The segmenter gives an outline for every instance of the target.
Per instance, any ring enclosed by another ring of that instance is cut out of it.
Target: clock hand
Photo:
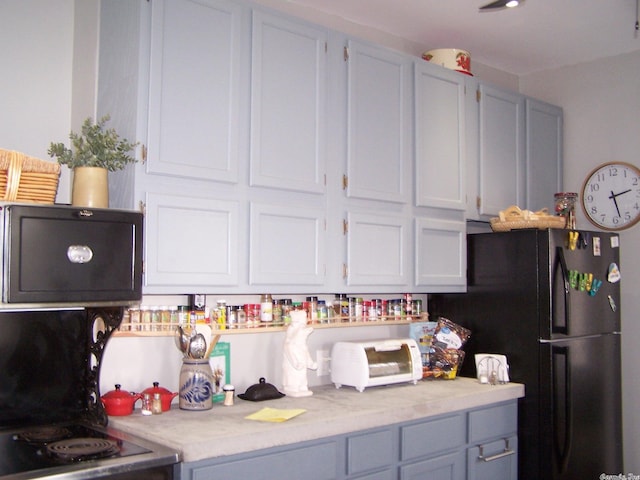
[[[620,213],[616,198],[616,197],[621,194],[614,194],[612,190],[611,193],[611,194],[608,198],[613,200],[615,207],[617,211],[618,217],[622,216],[620,214]]]
[[[631,191],[631,189],[627,189],[627,190],[620,192],[614,195],[613,192],[611,192],[614,197],[616,197],[622,195]],[[609,198],[611,198],[610,196]]]

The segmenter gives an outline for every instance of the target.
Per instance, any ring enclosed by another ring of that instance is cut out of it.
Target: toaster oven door
[[[393,349],[376,349],[376,347],[368,347],[364,349],[367,357],[369,368],[369,377],[372,379],[379,377],[385,377],[404,374],[412,375],[412,359],[408,344],[404,343]]]
[[[4,207],[3,303],[58,303],[81,302],[86,304],[135,301],[141,299],[142,279],[142,214],[137,212],[102,209],[88,209],[73,207],[9,205]]]

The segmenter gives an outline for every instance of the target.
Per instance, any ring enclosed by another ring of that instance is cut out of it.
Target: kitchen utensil
[[[189,343],[189,357],[196,359],[203,359],[207,350],[207,343],[206,339],[202,333],[196,333],[196,335],[192,337]]]
[[[142,394],[131,393],[121,389],[121,384],[115,384],[115,390],[110,391],[101,397],[102,402],[105,408],[107,415],[114,416],[123,416],[130,415],[133,411],[135,402],[142,398]]]
[[[167,389],[159,386],[159,382],[153,382],[153,387],[146,388],[141,394],[150,394],[152,398],[155,394],[159,394],[161,403],[161,408],[162,412],[170,410],[172,401],[178,394],[178,392],[173,393]]]
[[[182,353],[186,355],[189,345],[189,337],[182,327],[183,326],[178,326],[176,329],[175,341],[178,348]]]
[[[210,341],[206,352],[204,356],[204,358],[208,358],[218,342],[220,338],[220,334],[216,334],[218,335],[213,336]]]

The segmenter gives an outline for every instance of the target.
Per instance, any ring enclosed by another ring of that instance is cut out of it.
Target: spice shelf
[[[322,323],[309,323],[308,325],[316,329],[355,327],[362,327],[384,325],[401,325],[408,324],[419,321],[428,321],[428,314],[423,314],[414,316],[405,316],[399,319],[384,319],[364,321],[359,321],[343,317],[332,319],[328,322]],[[153,337],[174,336],[178,324],[165,324],[157,326],[123,323],[118,330],[113,333],[113,336],[124,337]],[[214,334],[228,335],[247,334],[279,332],[285,331],[287,326],[283,325],[279,326],[272,326],[264,324],[260,324],[252,327],[228,328],[215,328],[211,325]],[[148,330],[132,330],[131,327],[138,328],[148,328]],[[161,331],[156,329],[161,327]],[[152,330],[155,326],[156,330]]]

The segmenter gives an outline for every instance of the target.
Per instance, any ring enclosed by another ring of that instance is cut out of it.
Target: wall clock
[[[621,162],[607,162],[594,169],[585,179],[582,190],[582,206],[586,216],[590,222],[601,229],[615,231],[628,228],[636,224],[640,219],[640,169],[632,164]]]

